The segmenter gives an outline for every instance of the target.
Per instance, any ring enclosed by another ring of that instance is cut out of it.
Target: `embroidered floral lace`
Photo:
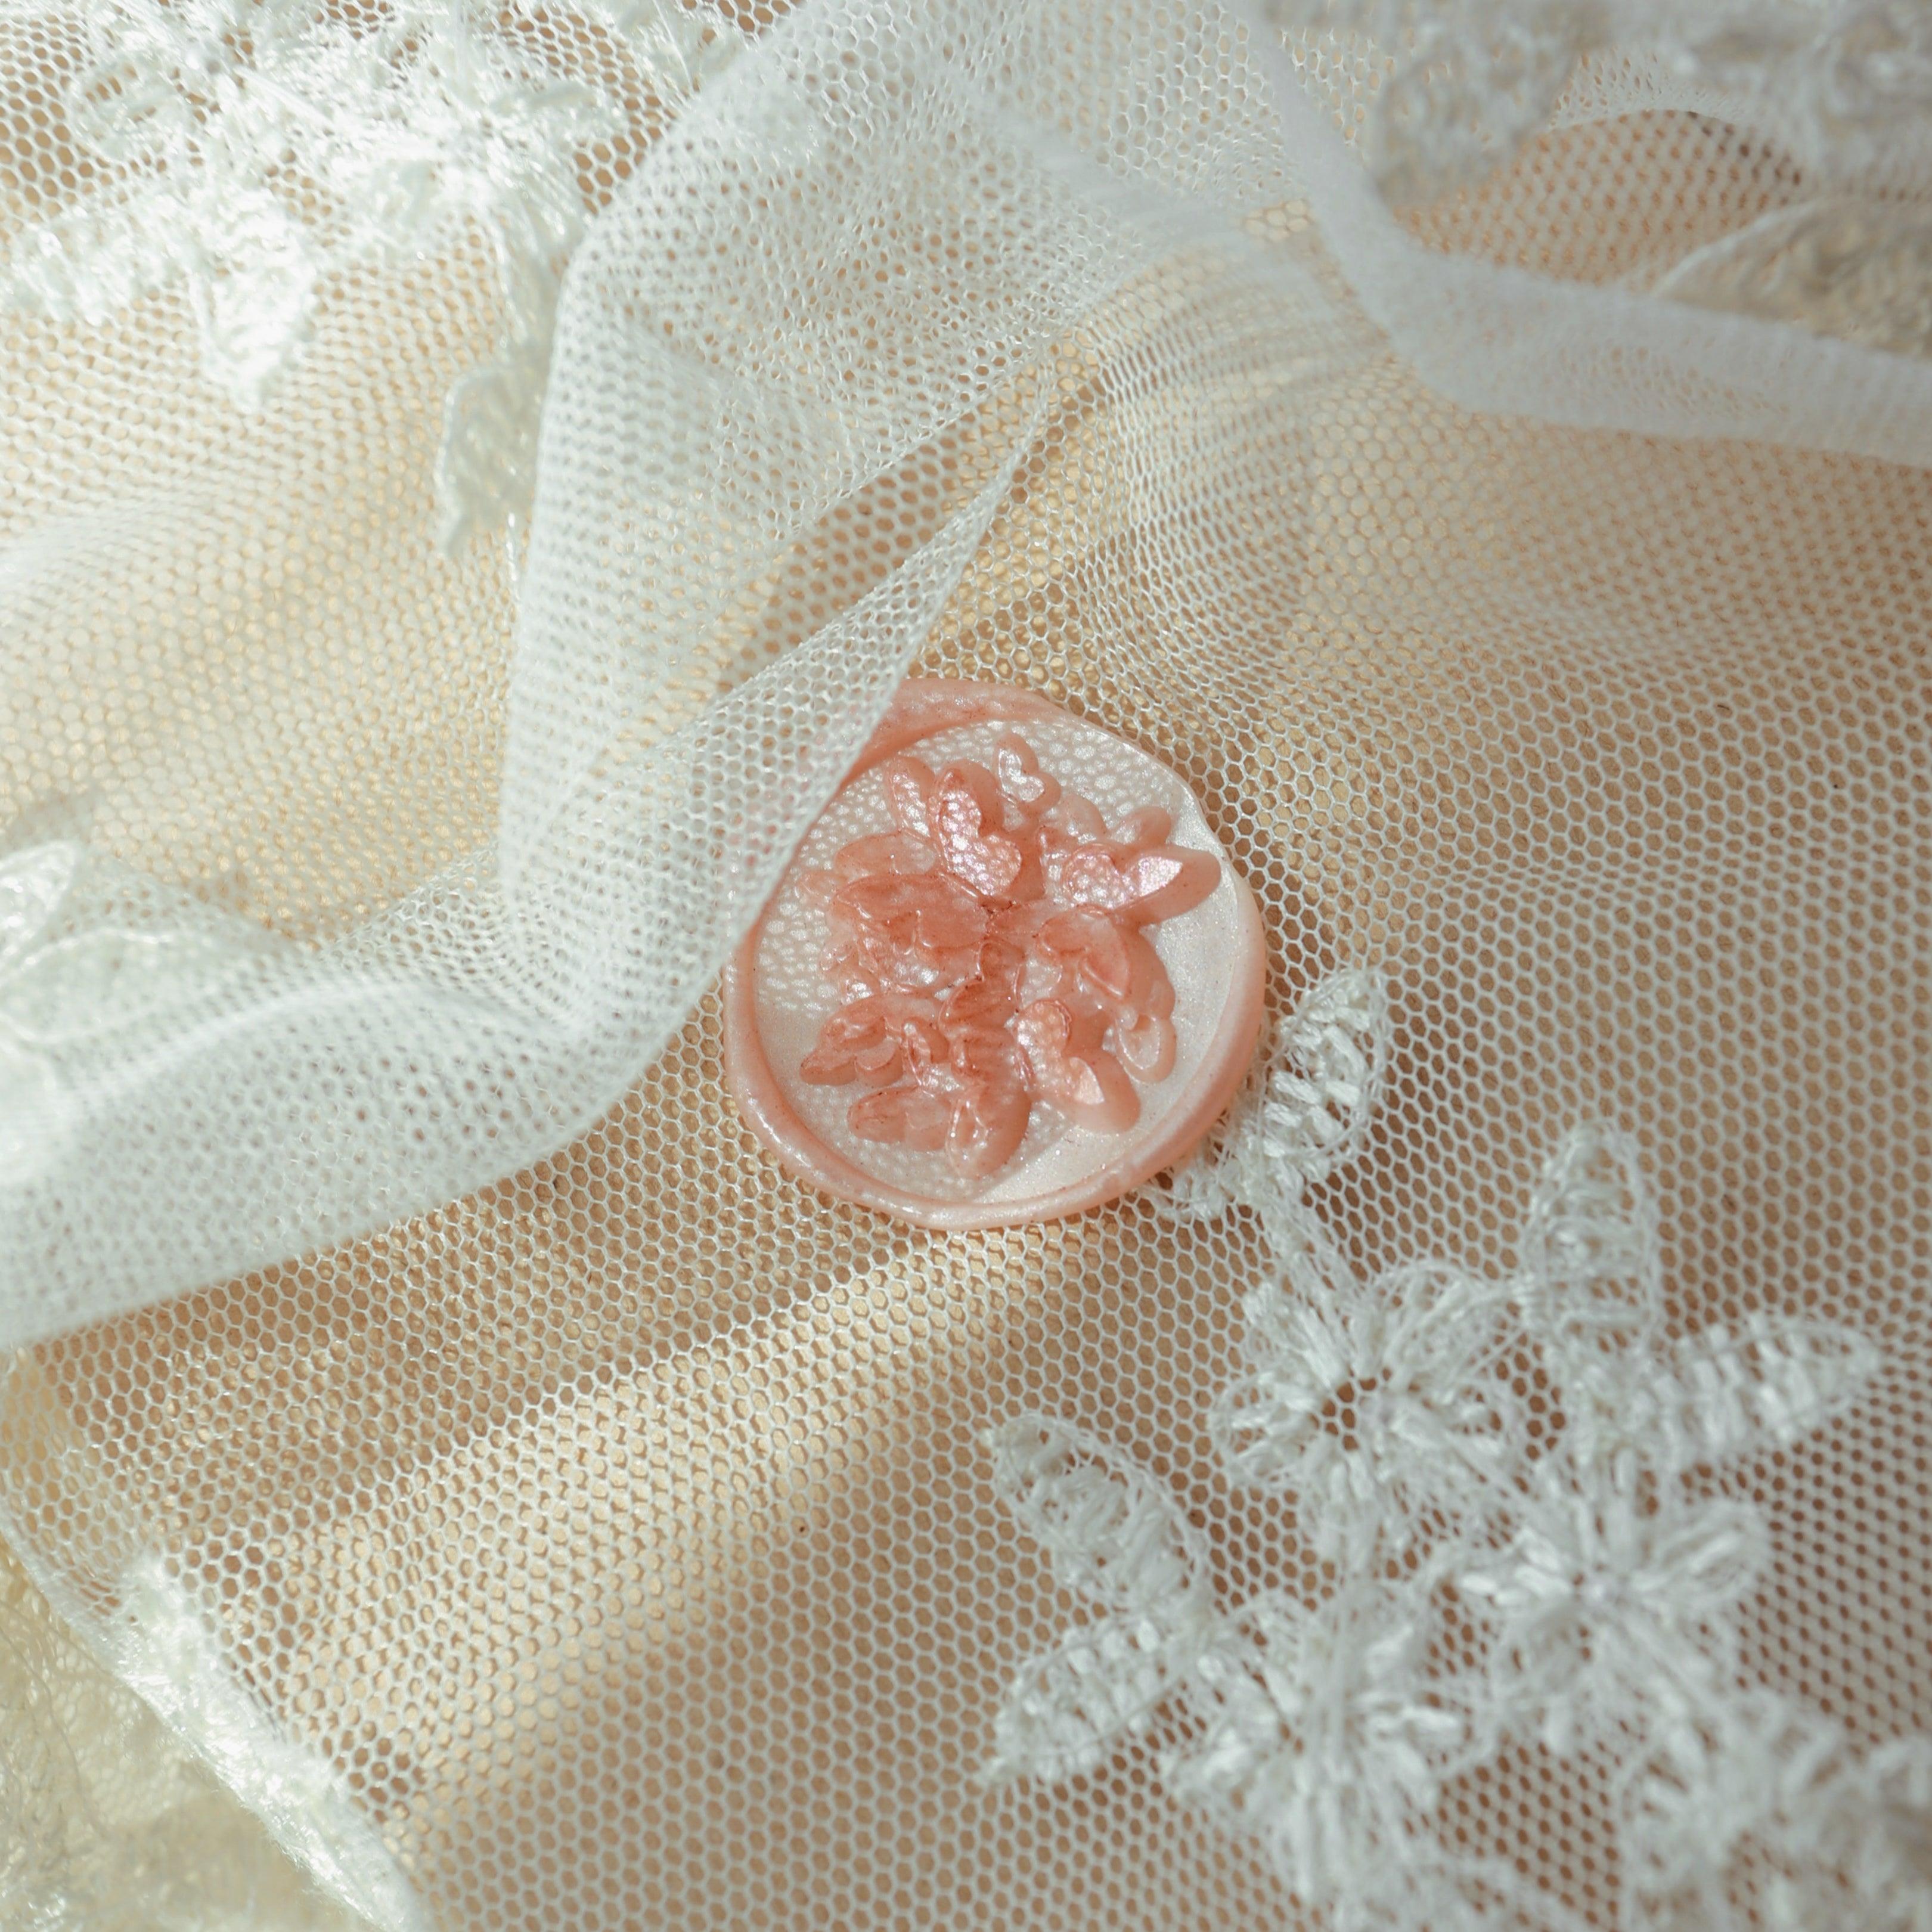
[[[1087,1430],[1027,1414],[990,1432],[995,1487],[1051,1556],[1059,1583],[1106,1610],[1022,1670],[997,1719],[989,1776],[1057,1779],[1094,1772],[1176,1700],[1189,1730],[1156,1760],[1169,1792],[1264,1845],[1297,1898],[1342,1924],[1587,1922],[1506,1863],[1446,1846],[1430,1828],[1445,1784],[1480,1776],[1514,1748],[1590,1762],[1611,1786],[1625,1921],[1708,1924],[1736,1910],[1771,1924],[1920,1924],[1932,1911],[1932,1877],[1921,1856],[1932,1826],[1932,1738],[1904,1737],[1860,1758],[1837,1724],[1742,1674],[1736,1611],[1764,1573],[1770,1533],[1762,1509],[1712,1492],[1726,1465],[1791,1447],[1864,1395],[1880,1357],[1856,1331],[1798,1317],[1762,1315],[1666,1343],[1657,1214],[1630,1141],[1598,1126],[1567,1134],[1545,1168],[1518,1240],[1519,1271],[1498,1282],[1422,1260],[1359,1282],[1307,1204],[1306,1189],[1357,1152],[1387,1064],[1388,1013],[1378,976],[1348,972],[1318,985],[1288,1029],[1288,1060],[1222,1156],[1230,1177],[1188,1175],[1180,1201],[1195,1211],[1222,1186],[1262,1211],[1283,1270],[1249,1295],[1241,1372],[1204,1418],[1228,1484],[1282,1499],[1282,1532],[1328,1566],[1318,1597],[1267,1591],[1226,1610],[1216,1601],[1212,1546],[1166,1490]]]

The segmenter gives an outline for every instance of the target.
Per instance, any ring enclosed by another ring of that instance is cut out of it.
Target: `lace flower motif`
[[[1922,205],[1828,195],[1793,207],[1771,210],[1741,230],[1702,245],[1672,265],[1650,287],[1652,294],[1697,306],[1758,316],[1903,355],[1932,354],[1932,220]]]
[[[1051,1418],[1025,1415],[992,1432],[996,1489],[1052,1553],[1060,1582],[1103,1610],[1020,1673],[996,1720],[993,1777],[1057,1778],[1098,1770],[1130,1738],[1144,1738],[1168,1790],[1266,1845],[1295,1894],[1348,1924],[1568,1924],[1564,1910],[1514,1870],[1444,1844],[1432,1822],[1443,1783],[1514,1747],[1596,1754],[1614,1778],[1630,1928],[1730,1922],[1699,1909],[1749,1892],[1763,1924],[1932,1926],[1932,1741],[1905,1738],[1858,1760],[1834,1726],[1744,1677],[1738,1618],[1768,1562],[1769,1530],[1756,1506],[1709,1493],[1711,1479],[1738,1460],[1796,1443],[1859,1400],[1879,1366],[1870,1342],[1840,1325],[1763,1312],[1673,1339],[1666,1328],[1659,1217],[1632,1142],[1595,1125],[1566,1135],[1532,1192],[1514,1275],[1491,1281],[1441,1260],[1406,1263],[1364,1285],[1310,1205],[1309,1190],[1361,1146],[1388,1058],[1387,997],[1375,975],[1349,972],[1316,987],[1282,1033],[1284,1067],[1250,1091],[1207,1169],[1182,1176],[1170,1205],[1190,1214],[1241,1201],[1260,1215],[1281,1273],[1249,1298],[1242,1371],[1211,1407],[1207,1426],[1228,1481],[1292,1503],[1282,1532],[1327,1562],[1333,1585],[1312,1604],[1267,1591],[1228,1610],[1215,1597],[1208,1543],[1164,1490],[1113,1447]]]
[[[997,1493],[1048,1552],[1057,1582],[1106,1613],[1070,1632],[1053,1649],[1028,1664],[1012,1688],[996,1720],[994,1755],[981,1776],[994,1784],[1023,1775],[1057,1780],[1092,1772],[1108,1761],[1122,1739],[1144,1733],[1217,1632],[1208,1546],[1165,1490],[1126,1458],[1078,1426],[1036,1414],[1023,1414],[988,1433]]]
[[[1379,1543],[1399,1552],[1432,1526],[1476,1508],[1518,1453],[1520,1423],[1509,1384],[1496,1371],[1502,1342],[1497,1297],[1486,1286],[1438,1262],[1402,1268],[1362,1289],[1348,1289],[1321,1304],[1286,1297],[1270,1286],[1252,1295],[1247,1306],[1246,1368],[1213,1405],[1208,1425],[1231,1484],[1295,1498],[1298,1532],[1318,1555],[1365,1564]]]
[[[1719,1322],[1676,1343],[1666,1340],[1657,1212],[1633,1143],[1609,1130],[1590,1126],[1571,1131],[1548,1163],[1530,1206],[1520,1244],[1521,1267],[1512,1287],[1525,1331],[1538,1347],[1568,1416],[1564,1460],[1580,1492],[1596,1497],[1610,1489],[1630,1495],[1643,1480],[1661,1483],[1793,1444],[1833,1418],[1863,1393],[1878,1367],[1877,1352],[1864,1337],[1840,1324],[1758,1312],[1735,1326]]]
[[[1416,1860],[1434,1841],[1419,1828],[1444,1780],[1478,1755],[1478,1724],[1455,1684],[1431,1681],[1425,1668],[1433,1630],[1431,1573],[1364,1576],[1312,1608],[1272,1592],[1226,1612],[1216,1603],[1208,1543],[1162,1486],[1088,1431],[1029,1414],[989,1432],[996,1490],[1051,1554],[1056,1580],[1102,1611],[1022,1669],[998,1715],[988,1781],[1084,1774],[1100,1768],[1128,1738],[1181,1732],[1156,1759],[1169,1791],[1267,1846],[1304,1900],[1330,1909],[1338,1925],[1364,1924],[1426,1880]],[[1365,1318],[1358,1334],[1310,1326],[1274,1290],[1253,1374],[1216,1414],[1216,1438],[1233,1479],[1280,1489],[1305,1468],[1332,1471],[1339,1493],[1359,1502],[1374,1480],[1328,1408],[1351,1363],[1400,1361],[1408,1372],[1366,1426],[1373,1448],[1424,1478],[1400,1446],[1406,1429],[1425,1441],[1430,1389],[1463,1419],[1450,1369],[1450,1306],[1385,1334]],[[1283,1067],[1249,1100],[1221,1160],[1246,1172],[1256,1164],[1241,1136],[1263,1136],[1279,1170],[1267,1210],[1305,1276],[1352,1280],[1301,1201],[1302,1190],[1358,1152],[1388,1058],[1388,998],[1378,975],[1351,971],[1318,986],[1282,1034]],[[1202,1213],[1220,1191],[1213,1170],[1183,1185],[1178,1211]],[[1312,1342],[1322,1359],[1298,1376],[1295,1352]]]
[[[1826,1924],[1858,1924],[1876,1932],[1932,1932],[1932,1739],[1910,1737],[1894,1739],[1846,1766],[1831,1785],[1818,1817],[1816,1855],[1770,1887],[1768,1921],[1779,1932]]]
[[[1496,1708],[1558,1756],[1606,1741],[1634,1719],[1673,1718],[1723,1684],[1736,1666],[1730,1618],[1762,1570],[1768,1541],[1760,1511],[1725,1500],[1689,1503],[1673,1491],[1640,1498],[1610,1490],[1593,1496],[1572,1485],[1566,1470],[1540,1467],[1514,1535],[1503,1551],[1460,1570],[1459,1589],[1488,1611],[1493,1635],[1490,1672]]]
[[[1001,1706],[984,1782],[1088,1775],[1103,1766],[1125,1740],[1186,1724],[1191,1735],[1157,1754],[1160,1775],[1168,1791],[1268,1846],[1307,1901],[1340,1908],[1342,1924],[1407,1870],[1402,1858],[1441,1783],[1465,1756],[1473,1729],[1468,1714],[1424,1679],[1418,1660],[1427,1647],[1426,1590],[1372,1583],[1311,1610],[1276,1594],[1259,1596],[1231,1613],[1216,1606],[1207,1542],[1163,1487],[1090,1432],[1050,1418],[1025,1414],[988,1433],[998,1492],[1050,1552],[1057,1582],[1102,1610],[1024,1666]]]
[[[1878,1360],[1864,1338],[1839,1326],[1760,1312],[1736,1331],[1720,1324],[1672,1345],[1666,1341],[1658,1214],[1633,1144],[1624,1136],[1592,1126],[1571,1131],[1546,1167],[1526,1217],[1513,1293],[1525,1334],[1536,1346],[1568,1421],[1557,1447],[1531,1466],[1521,1454],[1513,1532],[1500,1550],[1480,1548],[1458,1575],[1459,1587],[1490,1619],[1490,1679],[1498,1710],[1559,1755],[1618,1734],[1648,1735],[1678,1725],[1726,1696],[1737,1674],[1735,1616],[1768,1556],[1768,1530],[1754,1505],[1695,1496],[1688,1479],[1768,1449],[1789,1446],[1844,1411],[1865,1390]]]
[[[179,286],[195,316],[206,376],[242,408],[258,408],[301,353],[328,281],[364,264],[400,268],[476,232],[496,259],[505,321],[496,356],[452,390],[437,474],[447,545],[526,504],[560,276],[588,221],[578,157],[628,126],[623,83],[570,76],[545,62],[515,7],[493,13],[462,0],[399,0],[355,14],[315,0],[106,0],[74,10],[88,51],[64,93],[68,124],[92,166],[80,199],[20,236],[0,268],[0,302],[60,322],[100,322],[143,297]],[[658,0],[652,4],[576,8],[616,44],[640,91],[676,103],[736,50],[738,34],[707,8]]]
[[[1305,1188],[1327,1178],[1360,1152],[1384,1078],[1391,1042],[1387,988],[1378,974],[1344,968],[1320,980],[1279,1031],[1267,1065],[1238,1096],[1224,1126],[1210,1138],[1204,1154],[1176,1175],[1165,1204],[1181,1217],[1211,1216],[1239,1202],[1253,1206],[1266,1217],[1273,1211],[1293,1214]]]
[[[1600,42],[1605,10],[1572,0],[1266,0],[1264,11],[1281,28],[1304,33],[1360,36],[1371,40],[1388,63],[1362,136],[1366,160],[1383,194],[1395,205],[1424,202],[1480,181],[1548,122],[1551,110],[1582,56]]]
[[[1198,1729],[1187,1744],[1162,1756],[1162,1781],[1176,1798],[1198,1805],[1231,1828],[1260,1838],[1306,1903],[1358,1912],[1386,1889],[1376,1869],[1402,1870],[1426,1830],[1442,1782],[1469,1760],[1476,1726],[1456,1687],[1430,1677],[1426,1605],[1418,1593],[1370,1580],[1339,1592],[1311,1611],[1277,1593],[1259,1596],[1222,1619],[1215,1640],[1198,1658],[1183,1696]]]

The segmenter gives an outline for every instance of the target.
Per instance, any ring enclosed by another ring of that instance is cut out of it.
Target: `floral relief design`
[[[1229,1486],[1282,1499],[1284,1528],[1330,1578],[1311,1600],[1271,1590],[1231,1605],[1216,1588],[1209,1543],[1164,1486],[1090,1432],[1031,1414],[990,1431],[995,1490],[1050,1555],[1056,1582],[1096,1610],[1016,1678],[995,1719],[989,1782],[1091,1774],[1138,1739],[1169,1795],[1264,1845],[1297,1897],[1343,1926],[1574,1925],[1574,1916],[1504,1861],[1472,1855],[1440,1829],[1438,1797],[1447,1781],[1524,1750],[1611,1767],[1625,1927],[1932,1927],[1932,1738],[1904,1738],[1862,1755],[1839,1726],[1748,1676],[1739,1617],[1770,1561],[1769,1526],[1756,1504],[1722,1494],[1715,1480],[1742,1460],[1796,1444],[1858,1402],[1879,1371],[1876,1349],[1842,1324],[1765,1312],[1673,1338],[1666,1324],[1658,1214],[1632,1142],[1594,1124],[1565,1135],[1532,1192],[1512,1274],[1492,1280],[1439,1259],[1406,1263],[1365,1282],[1326,1234],[1307,1191],[1362,1148],[1388,1061],[1388,998],[1377,975],[1351,970],[1319,983],[1281,1033],[1280,1065],[1246,1097],[1211,1172],[1176,1183],[1176,1210],[1212,1214],[1240,1199],[1261,1216],[1280,1271],[1248,1298],[1241,1366],[1204,1420]]]
[[[91,166],[81,196],[20,236],[0,266],[0,302],[59,322],[100,322],[142,297],[178,286],[195,316],[206,376],[242,408],[258,409],[308,341],[327,283],[362,266],[402,267],[478,234],[495,260],[505,321],[494,356],[459,380],[448,395],[437,479],[446,545],[525,507],[532,484],[535,437],[562,270],[590,219],[578,162],[587,148],[622,136],[630,122],[620,83],[565,72],[532,31],[547,16],[531,8],[480,8],[466,0],[398,0],[351,12],[320,0],[104,0],[72,10],[87,50],[64,95],[68,128]],[[620,50],[636,89],[675,104],[737,50],[738,33],[708,8],[662,0],[600,5],[587,0],[562,14]]]
[[[860,1138],[945,1152],[958,1174],[977,1179],[998,1173],[1017,1153],[1036,1106],[1079,1125],[1114,1133],[1134,1125],[1141,1110],[1136,1088],[1164,1079],[1175,1064],[1174,990],[1146,929],[1198,906],[1220,883],[1220,863],[1212,854],[1168,843],[1172,815],[1153,806],[1130,812],[1110,830],[1096,806],[1042,770],[1026,740],[1010,731],[997,744],[993,766],[960,758],[935,771],[909,752],[892,758],[883,769],[893,830],[850,841],[827,867],[802,875],[802,890],[824,908],[830,941],[822,964],[842,998],[800,1070],[808,1083],[864,1088],[848,1109],[848,1126]]]

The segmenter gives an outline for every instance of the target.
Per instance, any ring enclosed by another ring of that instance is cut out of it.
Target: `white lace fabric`
[[[1318,985],[1289,1028],[1284,1067],[1214,1171],[1183,1178],[1185,1211],[1230,1169],[1262,1216],[1282,1273],[1248,1295],[1242,1367],[1204,1418],[1228,1482],[1283,1501],[1298,1540],[1334,1573],[1316,1600],[1275,1589],[1220,1608],[1209,1543],[1165,1491],[1084,1430],[1024,1414],[989,1432],[996,1487],[1052,1556],[1058,1582],[1108,1610],[1023,1670],[998,1718],[991,1774],[1058,1779],[1095,1771],[1177,1696],[1192,1729],[1156,1760],[1167,1790],[1264,1844],[1298,1898],[1342,1924],[1482,1924],[1494,1912],[1547,1925],[1587,1922],[1506,1862],[1444,1845],[1430,1828],[1446,1786],[1478,1776],[1514,1746],[1592,1764],[1611,1789],[1625,1922],[1707,1923],[1735,1908],[1773,1924],[1916,1924],[1932,1904],[1918,1858],[1932,1798],[1932,1738],[1912,1735],[1858,1758],[1838,1726],[1741,1676],[1736,1612],[1765,1570],[1771,1538],[1762,1509],[1708,1491],[1726,1466],[1792,1448],[1866,1395],[1880,1358],[1863,1336],[1834,1324],[1765,1312],[1664,1345],[1659,1228],[1634,1144],[1600,1126],[1573,1130],[1550,1158],[1518,1238],[1519,1272],[1500,1282],[1426,1260],[1358,1280],[1305,1197],[1359,1147],[1387,1066],[1388,1016],[1380,976],[1348,971]]]
[[[1922,358],[1927,15],[1912,4],[1214,8],[808,0],[782,19],[701,7],[25,0],[0,6],[0,1526],[31,1579],[4,1598],[8,1922],[472,1928],[1932,1928],[1932,1721],[1924,1517],[1927,753],[1923,585],[1932,578],[1932,365]],[[820,1198],[772,1167],[724,1097],[710,980],[907,672],[1024,684],[1142,745],[1186,778],[1269,926],[1272,1048],[1196,1163],[1106,1210],[1039,1227],[940,1238]]]

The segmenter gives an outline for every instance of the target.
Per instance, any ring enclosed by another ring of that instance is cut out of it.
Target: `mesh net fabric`
[[[1351,1162],[1306,1192],[1349,1272],[1370,1283],[1430,1258],[1498,1279],[1526,1265],[1524,1217],[1578,1125],[1630,1136],[1655,1210],[1658,1362],[1718,1330],[1798,1317],[1860,1337],[1876,1366],[1752,1451],[1686,1479],[1696,1508],[1750,1505],[1766,1541],[1725,1610],[1726,1671],[1858,1761],[1932,1729],[1923,1525],[1928,1302],[1927,708],[1932,367],[1910,338],[1920,214],[1897,148],[1821,148],[1816,103],[1768,58],[1760,80],[1657,50],[1588,40],[1562,8],[1466,5],[1450,23],[1474,52],[1521,44],[1556,86],[1529,125],[1457,97],[1378,122],[1403,60],[1283,9],[1288,29],[1155,4],[914,8],[814,0],[779,21],[632,8],[388,11],[128,4],[92,14],[41,3],[0,11],[8,321],[0,851],[0,1515],[35,1582],[92,1654],[37,1649],[55,1627],[22,1592],[5,1600],[32,1734],[98,1765],[128,1749],[87,1670],[133,1686],[172,1742],[177,1835],[117,1874],[71,1821],[19,1808],[1,1871],[50,1924],[186,1868],[236,1830],[224,1785],[260,1821],[248,1922],[389,1928],[1442,1927],[1932,1923],[1908,1857],[1868,1894],[1856,1857],[1819,1878],[1761,1821],[1698,1868],[1636,1856],[1631,1766],[1614,1735],[1576,1746],[1544,1724],[1443,1773],[1426,1834],[1466,1875],[1385,1896],[1423,1820],[1394,1808],[1352,1887],[1209,1809],[1174,1774],[1204,1720],[1150,1701],[1144,1721],[1066,1778],[977,1777],[1023,1661],[1079,1621],[1084,1600],[997,1484],[988,1429],[1033,1414],[1128,1459],[1212,1559],[1214,1602],[1318,1615],[1338,1577],[1312,1509],[1230,1479],[1210,1424],[1289,1258],[1280,1216],[1248,1198],[1180,1210],[1161,1188],[1077,1220],[940,1238],[821,1198],[780,1174],[724,1097],[712,977],[909,670],[1026,684],[1153,752],[1182,775],[1262,902],[1284,1019],[1339,971],[1373,968],[1389,1015],[1379,1107]],[[224,74],[368,88],[332,144],[246,116]],[[1353,147],[1426,172],[1438,139],[1461,170],[1454,194],[1417,203],[1371,181]],[[1525,1482],[1578,1420],[1526,1355]],[[116,208],[190,237],[157,266]],[[149,1820],[162,1800],[94,1801],[100,1816]]]

